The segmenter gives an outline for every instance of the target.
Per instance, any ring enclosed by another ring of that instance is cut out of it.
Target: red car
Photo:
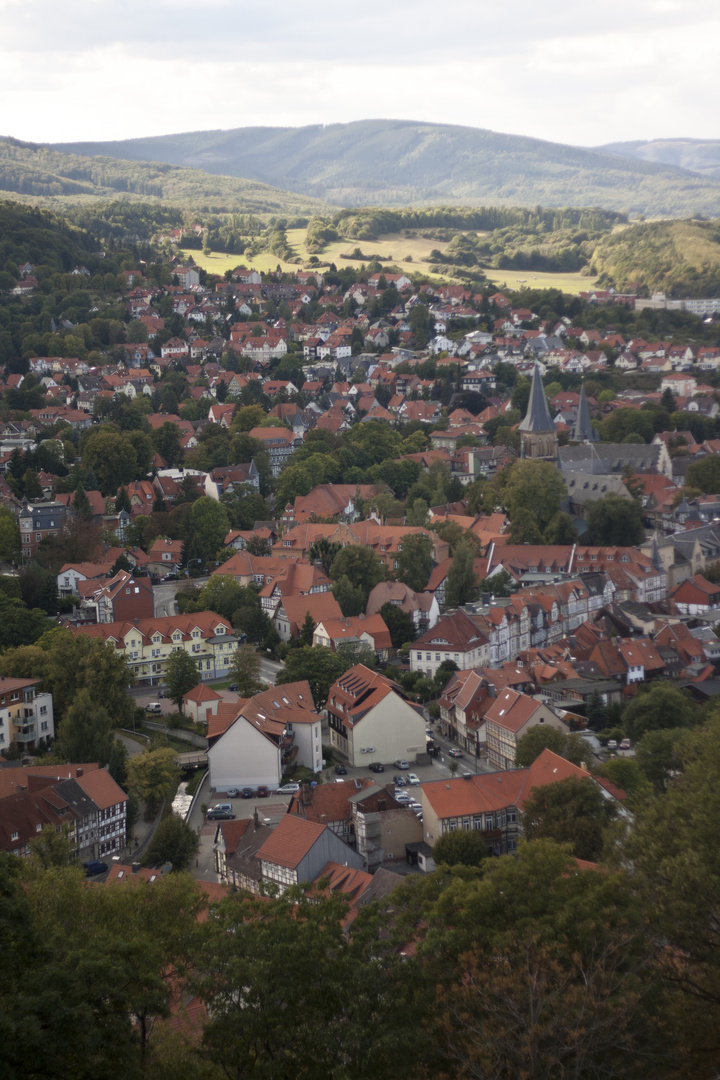
[[[262,785],[257,788],[256,797],[260,798],[264,798],[269,796],[269,791],[266,785]]]

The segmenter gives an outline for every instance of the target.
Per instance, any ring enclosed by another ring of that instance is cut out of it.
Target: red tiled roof
[[[273,864],[295,869],[312,848],[327,827],[298,817],[286,814],[275,828],[272,834],[257,852],[257,858]]]

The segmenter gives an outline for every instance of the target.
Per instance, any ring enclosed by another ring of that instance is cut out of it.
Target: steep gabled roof
[[[256,853],[258,859],[294,870],[309,852],[325,830],[325,826],[294,816],[286,814],[280,821],[270,836]]]
[[[526,432],[541,432],[556,431],[548,408],[539,367],[536,361],[534,368],[530,394],[526,415],[519,425],[519,430]]]

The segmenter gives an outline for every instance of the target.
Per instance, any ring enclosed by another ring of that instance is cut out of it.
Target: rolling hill
[[[648,141],[620,142],[596,148],[599,152],[627,157],[634,160],[678,167],[710,179],[720,179],[720,140],[714,139],[703,140],[679,138],[675,139],[659,139]]]
[[[325,212],[326,205],[308,195],[282,191],[260,182],[229,176],[210,175],[200,170],[170,164],[121,159],[116,156],[89,156],[55,151],[51,148],[0,136],[0,192],[43,206],[115,200],[149,203],[161,202],[166,205],[213,212],[233,212],[262,215],[305,216]]]
[[[170,164],[226,177],[240,177],[342,206],[403,206],[415,204],[472,205],[480,203],[501,205],[596,206],[637,215],[672,217],[720,214],[720,183],[678,167],[623,155],[569,146],[475,128],[397,120],[368,120],[351,123],[290,128],[245,127],[227,131],[205,131],[114,142],[58,144],[53,148],[65,154]]]

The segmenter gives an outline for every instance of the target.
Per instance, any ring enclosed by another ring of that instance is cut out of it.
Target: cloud
[[[263,6],[243,0],[66,0],[0,0],[0,89],[6,132],[38,142],[120,138],[213,128],[338,122],[371,117],[392,117],[465,124],[587,146],[620,139],[681,135],[713,137],[707,118],[717,116],[720,100],[712,45],[720,39],[720,12],[705,0],[606,0],[600,21],[596,7],[558,0],[552,9],[533,0],[508,0],[504,6],[476,0],[400,0],[372,10],[318,0],[308,9],[285,0]]]

